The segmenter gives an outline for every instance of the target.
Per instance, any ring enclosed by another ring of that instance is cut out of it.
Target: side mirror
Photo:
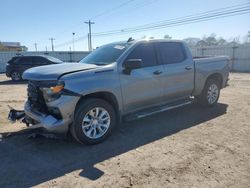
[[[142,67],[142,59],[130,59],[126,60],[123,64],[124,70],[122,71],[126,74],[130,74],[133,69],[137,69]]]

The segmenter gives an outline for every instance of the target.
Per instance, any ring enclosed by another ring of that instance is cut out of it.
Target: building
[[[25,46],[21,46],[20,42],[0,42],[0,51],[26,51],[29,49]]]

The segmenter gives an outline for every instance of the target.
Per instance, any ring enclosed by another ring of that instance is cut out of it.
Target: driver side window
[[[141,59],[142,61],[142,66],[145,67],[156,66],[157,64],[156,60],[156,56],[154,47],[152,43],[147,43],[143,44],[139,44],[128,56],[127,59]]]

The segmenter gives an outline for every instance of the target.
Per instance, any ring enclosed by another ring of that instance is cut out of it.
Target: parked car
[[[77,64],[65,64],[44,66],[30,69],[24,72],[23,78],[29,80],[28,87],[28,97],[23,114],[25,122],[32,127],[42,128],[50,132],[57,133],[66,133],[70,130],[74,138],[81,143],[94,144],[101,142],[110,134],[115,126],[122,120],[128,121],[186,105],[196,101],[205,106],[212,106],[216,104],[219,98],[220,90],[225,87],[229,76],[229,59],[226,57],[215,57],[193,58],[188,47],[184,42],[175,40],[171,41],[165,40],[143,40],[141,41],[118,42],[105,45],[95,50]],[[17,117],[13,110],[9,115],[10,120],[16,121]]]
[[[9,60],[6,67],[6,76],[11,78],[14,81],[18,81],[22,80],[22,75],[24,71],[30,68],[40,66],[54,64],[62,63],[62,61],[58,59],[51,56],[45,55],[37,55],[35,56],[16,56]]]

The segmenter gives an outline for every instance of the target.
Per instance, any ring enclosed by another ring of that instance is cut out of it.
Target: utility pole
[[[83,23],[88,24],[89,30],[88,36],[89,44],[89,51],[92,51],[92,40],[91,36],[92,38],[91,33],[91,25],[96,23],[92,22],[91,21],[91,20],[88,21]]]
[[[75,51],[75,45],[74,44],[75,40],[74,39],[75,33],[74,32],[72,33],[73,37],[73,51]]]
[[[34,44],[36,53],[37,51],[37,45],[39,44],[35,43]]]
[[[90,42],[89,37],[90,39],[89,34],[88,32],[88,47],[90,52]]]
[[[49,38],[50,41],[51,39],[51,43],[52,51],[54,51],[54,47],[53,40],[54,42],[55,38]]]

